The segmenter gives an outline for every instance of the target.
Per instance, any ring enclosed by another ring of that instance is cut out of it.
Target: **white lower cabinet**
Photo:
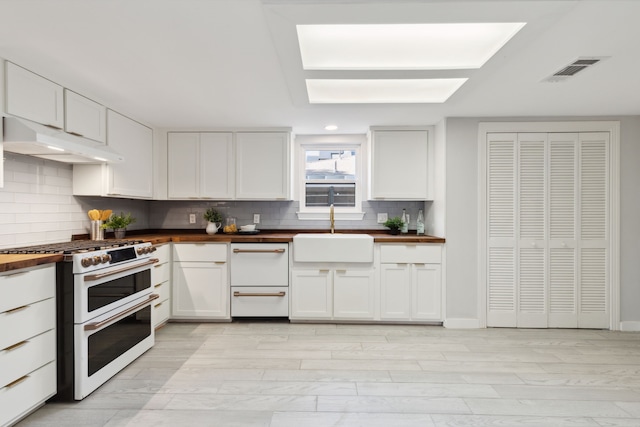
[[[441,246],[432,244],[380,244],[380,319],[390,321],[442,321],[442,313]]]
[[[172,311],[171,318],[176,319],[223,320],[230,319],[230,307],[227,254],[228,250],[228,244],[186,244],[175,243],[173,247],[172,304]]]
[[[291,295],[291,308],[290,319],[295,320],[372,320],[375,316],[375,277],[373,267],[361,267],[335,268],[322,266],[318,268],[294,268],[292,272]]]
[[[153,256],[159,260],[153,267],[152,272],[153,293],[160,295],[156,302],[152,307],[152,319],[154,327],[157,328],[163,325],[169,320],[171,312],[171,298],[170,300],[171,290],[170,288],[171,284],[171,253],[169,244],[157,245],[156,250]]]
[[[0,273],[0,340],[0,426],[13,424],[40,406],[49,398],[56,393],[55,294],[55,263],[47,265]]]

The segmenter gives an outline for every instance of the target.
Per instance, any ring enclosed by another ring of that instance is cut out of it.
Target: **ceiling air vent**
[[[565,81],[574,76],[578,73],[598,63],[607,57],[593,57],[591,58],[581,58],[564,67],[552,75],[544,79],[543,78],[543,82],[561,82]]]

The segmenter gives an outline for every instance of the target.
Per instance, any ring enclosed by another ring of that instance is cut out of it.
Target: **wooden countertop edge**
[[[12,271],[36,266],[46,264],[60,262],[63,260],[63,255],[57,254],[0,254],[0,273]]]
[[[211,235],[205,234],[171,232],[167,233],[160,232],[156,233],[128,235],[127,238],[141,240],[157,245],[174,242],[183,243],[287,243],[292,241],[294,235],[300,232],[266,232],[254,235],[220,234]],[[63,256],[59,254],[0,254],[0,273],[51,263],[63,261]],[[418,236],[414,234],[404,235],[393,235],[382,232],[365,232],[373,237],[375,243],[445,243],[445,239],[433,236]]]

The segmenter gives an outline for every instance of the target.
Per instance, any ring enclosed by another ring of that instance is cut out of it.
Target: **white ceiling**
[[[150,125],[165,128],[266,127],[292,127],[295,133],[326,133],[324,126],[332,122],[339,126],[338,133],[365,132],[369,126],[435,124],[444,117],[640,115],[640,24],[640,1],[632,0],[464,0],[323,0],[0,0],[0,57],[8,59]],[[355,72],[303,71],[295,33],[295,24],[334,23],[421,23],[425,22],[527,22],[526,26],[480,70],[357,72],[360,77],[469,77],[468,81],[444,104],[311,105],[307,101],[304,78],[355,77]],[[580,57],[611,57],[564,83],[543,83],[543,79]]]

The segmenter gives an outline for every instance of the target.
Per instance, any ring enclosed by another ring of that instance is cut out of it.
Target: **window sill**
[[[318,220],[329,221],[329,211],[323,212],[295,212],[299,220]],[[365,212],[335,212],[334,217],[336,221],[340,220],[353,221],[359,221],[364,218]]]

